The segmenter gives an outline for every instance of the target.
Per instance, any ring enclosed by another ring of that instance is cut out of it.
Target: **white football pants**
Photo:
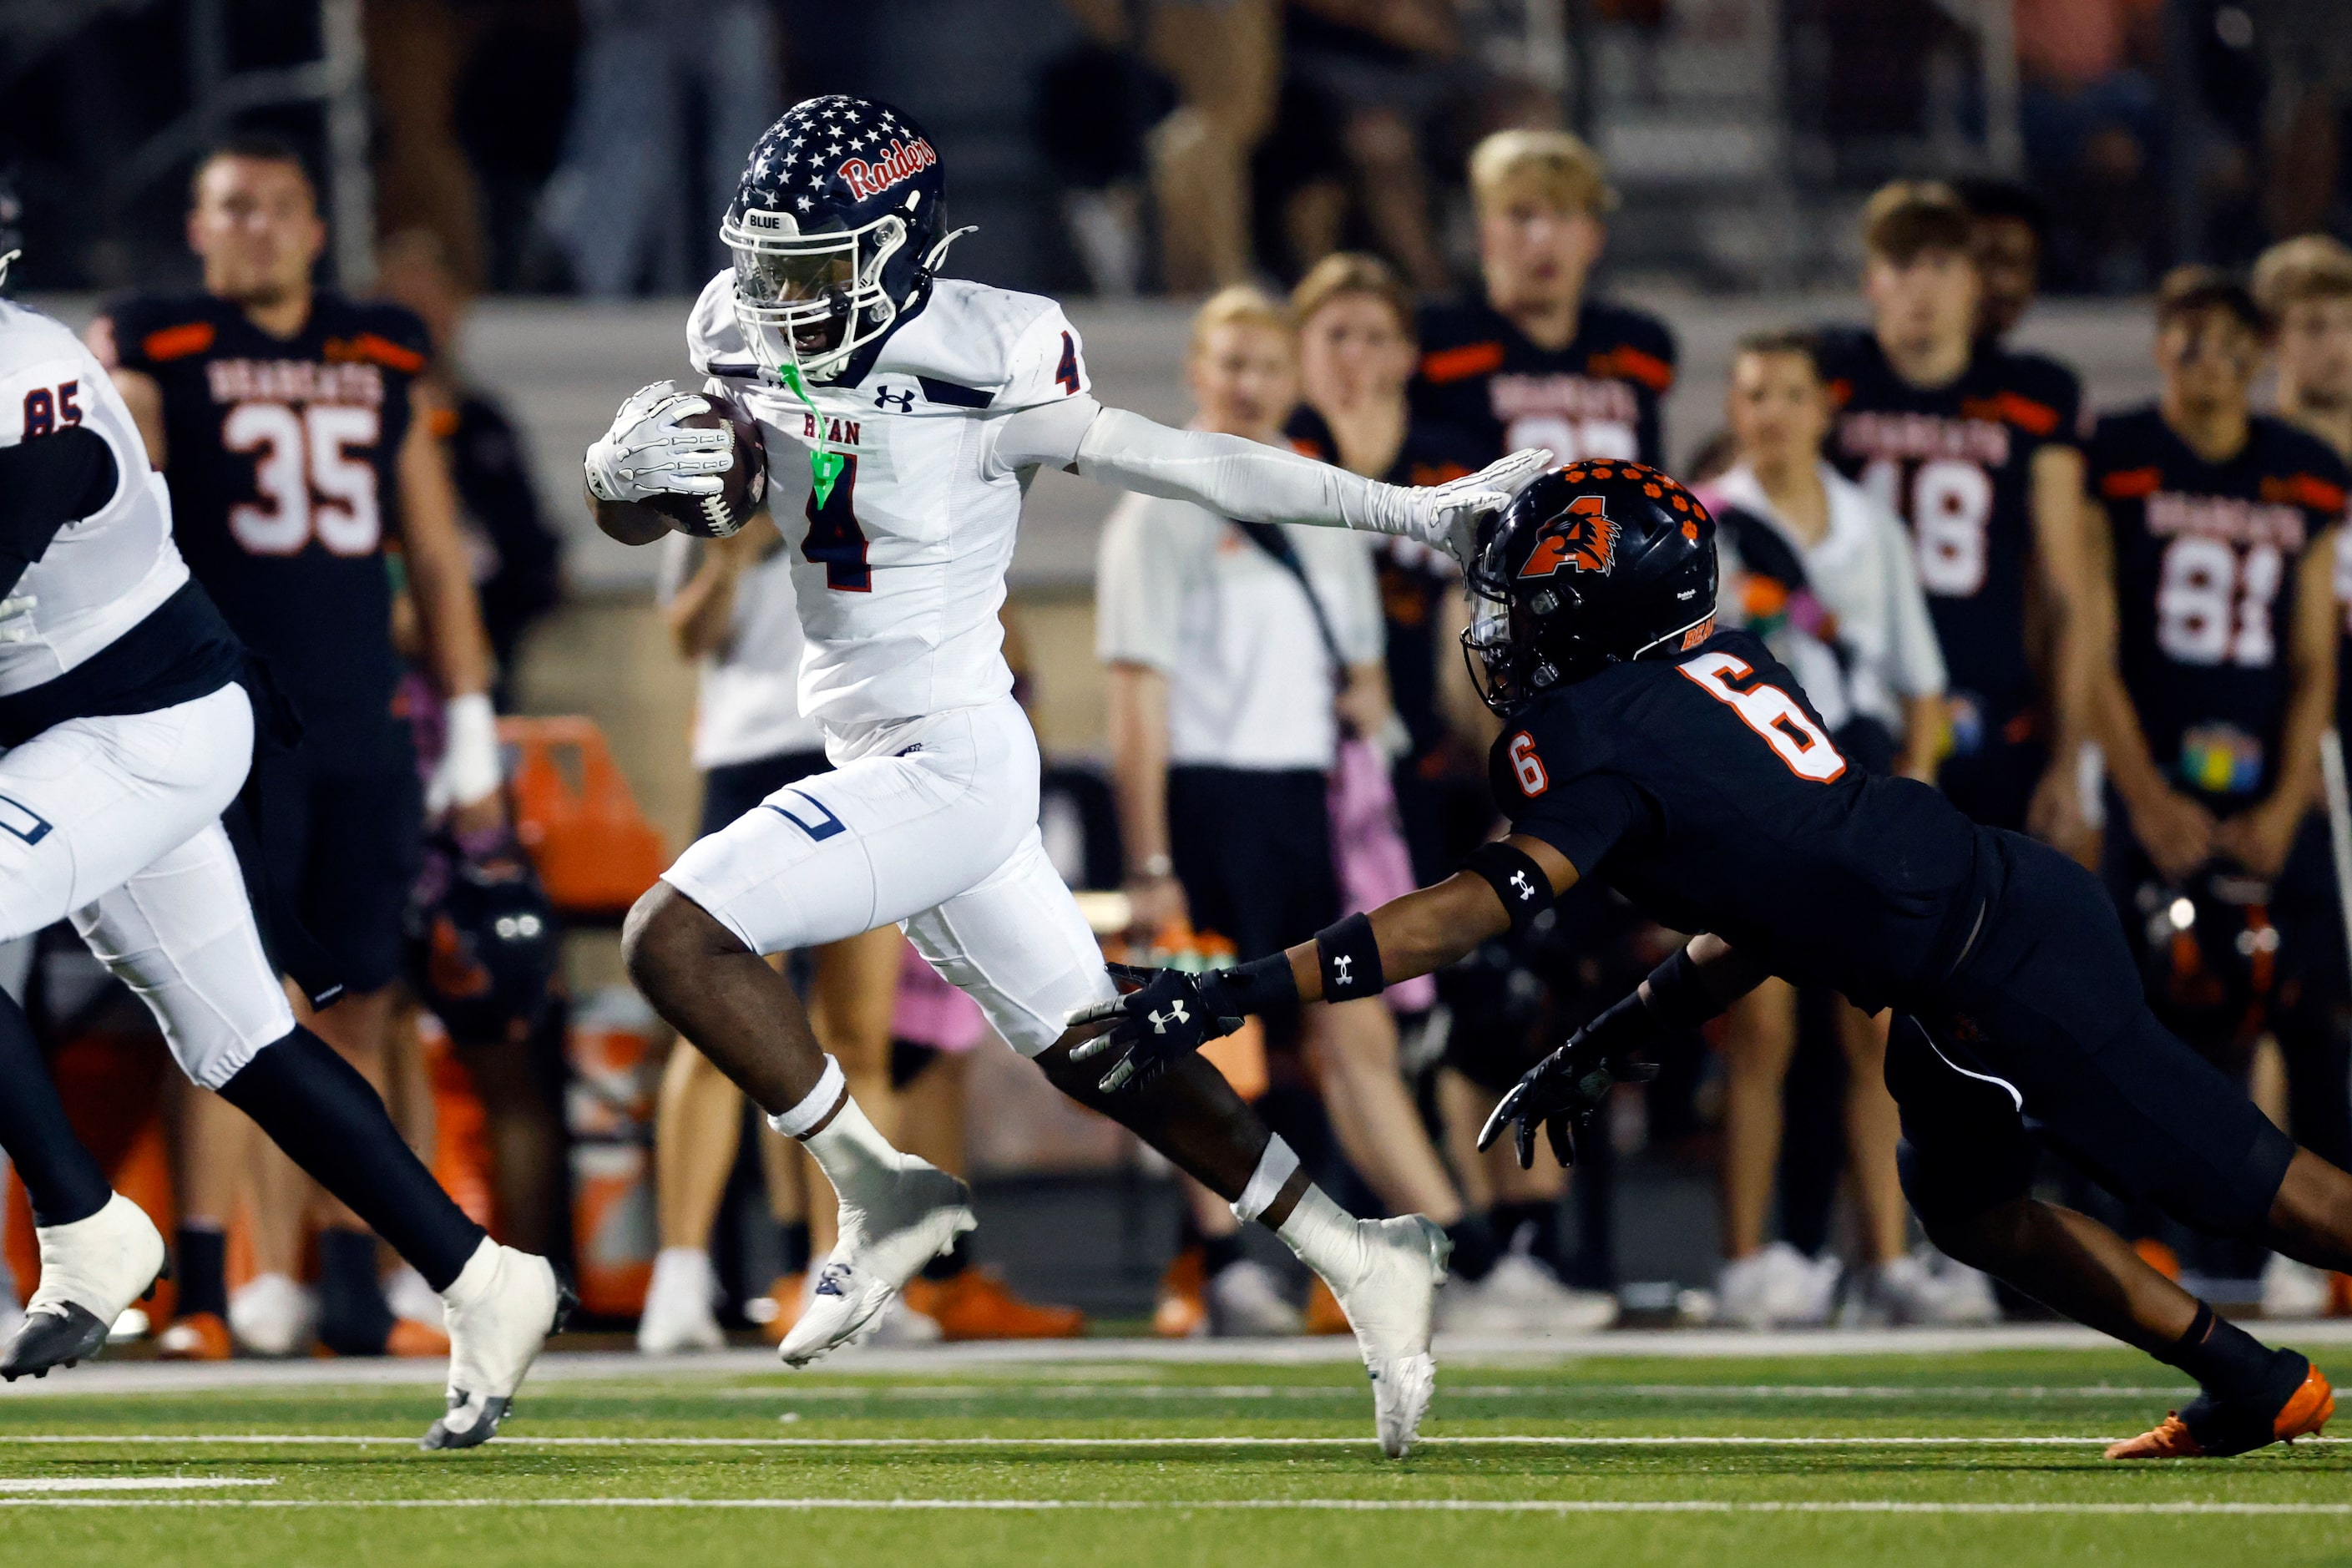
[[[1062,1037],[1069,1013],[1116,995],[1094,936],[1044,849],[1038,827],[1039,752],[1026,716],[1009,696],[986,705],[894,722],[829,730],[828,755],[835,769],[791,785],[686,851],[663,879],[717,919],[754,952],[766,954],[836,942],[895,921],[937,973],[974,998],[998,1033],[1024,1056],[1041,1053]]]
[[[251,705],[244,688],[232,684],[200,699],[149,713],[70,720],[0,755],[0,942],[27,936],[68,915],[93,953],[147,1003],[182,1068],[197,1083],[216,1090],[264,1047],[290,1033],[295,1018],[259,937],[236,858],[218,818],[241,789],[249,766],[254,735]]]

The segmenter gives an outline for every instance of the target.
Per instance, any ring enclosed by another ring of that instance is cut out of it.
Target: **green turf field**
[[[2352,1445],[2317,1442],[2229,1462],[2123,1467],[2102,1462],[2099,1442],[2144,1428],[2181,1396],[2168,1371],[2127,1353],[2013,1351],[1967,1354],[1723,1360],[1646,1359],[1448,1366],[1421,1448],[1404,1463],[1383,1461],[1370,1440],[1369,1394],[1349,1367],[1063,1363],[891,1375],[744,1372],[546,1383],[488,1448],[428,1456],[413,1447],[435,1401],[419,1387],[322,1386],[0,1398],[0,1533],[10,1563],[79,1564],[661,1564],[694,1568],[817,1561],[920,1568],[988,1564],[1338,1563],[1847,1564],[2352,1564]]]

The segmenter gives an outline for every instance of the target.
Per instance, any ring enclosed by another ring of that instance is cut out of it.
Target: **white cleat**
[[[1406,1456],[1433,1395],[1435,1371],[1431,1347],[1436,1296],[1446,1277],[1452,1244],[1438,1226],[1421,1215],[1381,1220],[1356,1219],[1359,1261],[1349,1279],[1326,1278],[1354,1331],[1374,1394],[1377,1434],[1383,1453],[1394,1459]]]
[[[499,1246],[486,1237],[457,1279],[442,1295],[451,1346],[446,1414],[433,1424],[419,1444],[426,1450],[470,1447],[488,1441],[511,1410],[514,1394],[548,1339],[562,1330],[577,1300],[544,1258]]]
[[[118,1193],[94,1214],[66,1225],[36,1227],[42,1268],[39,1285],[25,1309],[23,1321],[0,1354],[0,1379],[10,1381],[26,1373],[42,1378],[55,1365],[72,1366],[103,1348],[111,1326],[133,1302],[145,1297],[166,1268],[164,1241],[145,1212]]]
[[[315,1297],[304,1286],[281,1272],[260,1273],[230,1294],[226,1321],[236,1344],[254,1355],[276,1358],[296,1355],[311,1337],[316,1317]]]
[[[951,1248],[959,1236],[976,1227],[968,1188],[961,1181],[912,1156],[900,1156],[902,1163],[854,1205],[845,1198],[841,1203],[839,1241],[819,1270],[805,1310],[779,1347],[781,1359],[791,1367],[807,1366],[841,1346],[859,1343],[879,1329],[884,1310],[923,1265]]]
[[[652,1355],[712,1351],[724,1348],[724,1337],[712,1309],[718,1288],[708,1253],[698,1247],[665,1247],[656,1257],[652,1277],[635,1335],[638,1352]]]

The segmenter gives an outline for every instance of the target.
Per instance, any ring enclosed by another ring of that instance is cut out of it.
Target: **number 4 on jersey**
[[[803,510],[808,527],[801,550],[806,560],[825,566],[827,588],[838,591],[864,593],[872,589],[871,571],[867,560],[868,543],[854,510],[858,458],[842,454],[840,472],[821,505],[813,489]]]

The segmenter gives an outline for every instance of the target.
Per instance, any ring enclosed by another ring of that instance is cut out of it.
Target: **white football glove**
[[[1475,552],[1478,524],[1484,518],[1506,508],[1519,491],[1553,464],[1553,454],[1546,448],[1522,448],[1476,472],[1432,487],[1389,487],[1381,499],[1387,503],[1378,531],[1410,538],[1449,553],[1467,573]]]
[[[707,399],[661,382],[643,387],[622,405],[608,432],[587,448],[583,464],[590,492],[602,500],[642,502],[662,494],[714,495],[723,489],[720,477],[733,465],[732,435],[727,428],[682,427],[678,419],[708,409]]]

